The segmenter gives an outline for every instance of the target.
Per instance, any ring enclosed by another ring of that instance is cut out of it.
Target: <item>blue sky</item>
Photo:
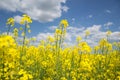
[[[92,39],[88,38],[89,40],[88,42],[91,44],[96,44],[92,42],[95,38],[98,42],[99,38],[98,37],[99,35],[101,39],[105,37],[105,32],[109,29],[113,32],[111,37],[115,38],[112,40],[119,40],[120,24],[120,0],[0,0],[0,30],[1,32],[5,32],[6,30],[6,24],[7,18],[12,17],[14,17],[16,21],[15,27],[19,27],[22,26],[18,24],[19,21],[22,15],[23,14],[25,13],[31,16],[33,22],[31,25],[31,27],[32,33],[27,36],[31,37],[33,36],[35,37],[40,40],[40,39],[44,39],[46,36],[50,35],[52,36],[55,29],[59,23],[61,19],[67,19],[69,23],[68,32],[66,39],[70,41],[68,42],[70,43],[75,40],[75,37],[80,36],[82,36],[84,39],[84,34],[85,30],[89,30],[91,31],[91,35],[90,37],[94,39]]]

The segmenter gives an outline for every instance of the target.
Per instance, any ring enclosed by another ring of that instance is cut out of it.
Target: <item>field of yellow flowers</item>
[[[83,41],[81,41],[82,37],[77,37],[76,42],[77,44],[73,46],[69,46],[65,47],[63,43],[65,39],[66,29],[68,27],[68,23],[67,20],[61,20],[59,27],[55,30],[54,37],[48,36],[47,40],[41,40],[39,44],[37,46],[29,45],[27,45],[31,43],[29,42],[35,42],[36,40],[35,38],[27,39],[26,34],[31,32],[29,24],[33,23],[32,22],[31,18],[27,15],[24,14],[22,18],[20,24],[24,27],[20,27],[20,29],[13,27],[15,22],[13,18],[9,18],[6,23],[8,27],[7,34],[0,34],[0,80],[120,80],[120,42],[116,42],[110,43],[108,39],[111,33],[111,31],[107,31],[106,37],[108,38],[104,39],[101,39],[98,44],[97,46],[93,47],[93,48],[89,46],[87,42]],[[21,31],[23,39],[20,44],[17,42],[18,40],[19,31]],[[89,36],[90,32],[86,30],[86,37]],[[13,35],[11,37],[10,33],[11,29],[13,31]]]

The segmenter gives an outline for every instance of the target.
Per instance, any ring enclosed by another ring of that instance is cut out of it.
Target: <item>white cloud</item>
[[[110,39],[114,41],[116,41],[120,40],[120,32],[113,32],[111,35]]]
[[[20,21],[22,17],[18,15],[16,16],[14,16],[15,21],[16,23],[20,23]]]
[[[85,30],[88,30],[92,33],[90,34],[95,34],[99,32],[101,27],[101,25],[94,25],[91,27],[89,27]]]
[[[110,10],[106,10],[107,13],[111,13],[111,11]]]
[[[106,32],[101,30],[102,26],[103,25],[93,25],[90,27],[86,27],[88,28],[82,27],[75,27],[71,26],[67,27],[67,33],[65,37],[65,43],[72,46],[76,44],[76,43],[75,40],[76,42],[76,37],[81,36],[82,37],[82,41],[87,41],[90,46],[92,47],[98,44],[99,40],[103,38],[106,38]],[[38,42],[41,40],[47,40],[45,39],[49,36],[54,36],[54,32],[49,32],[45,33],[40,33],[37,35],[33,37],[37,37],[36,38]],[[114,33],[113,31],[110,37],[111,42],[112,41],[116,41],[120,40],[119,36],[120,38],[120,32],[115,31]],[[89,30],[91,34],[86,38],[88,39],[85,39],[85,31],[88,30]],[[48,30],[50,30],[54,29],[54,31],[57,26],[50,26],[52,27]]]
[[[53,31],[58,27],[56,26],[50,26],[49,29]]]
[[[37,41],[44,40],[46,40],[48,36],[54,36],[54,33],[50,33],[49,32],[45,33],[40,33],[33,37],[36,37]]]
[[[0,0],[0,9],[4,9],[15,12],[19,6],[19,4],[20,0]]]
[[[65,5],[66,1],[67,0],[0,0],[0,9],[4,9],[15,12],[17,11],[28,14],[30,17],[31,15],[31,18],[40,22],[45,22],[52,21],[57,18],[61,17],[62,13],[62,11],[63,11],[67,12],[68,8],[67,6],[62,6],[61,2],[62,3],[64,3]]]
[[[67,6],[63,6],[62,9],[63,11],[67,12],[69,8]]]
[[[107,23],[103,25],[105,26],[109,26],[113,25],[113,22],[107,22]]]
[[[71,42],[74,46],[75,42],[75,38],[78,36],[81,36],[83,39],[83,41],[87,41],[89,45],[93,47],[93,46],[97,45],[100,39],[105,38],[106,38],[106,32],[101,30],[102,26],[103,25],[94,25],[92,26],[87,28],[83,27],[84,28],[78,27],[80,28],[76,27],[68,27],[68,32],[66,36],[67,36],[66,39],[67,37],[69,41],[66,42],[69,43]],[[120,38],[120,32],[112,32],[111,37],[110,35],[110,39],[113,41],[117,41],[120,40],[119,36]],[[90,31],[90,37],[89,35],[87,39],[85,39],[85,31],[88,30]]]
[[[109,29],[110,25],[111,26],[115,24],[112,22],[108,22],[103,25],[107,28],[105,29]]]
[[[65,40],[70,43],[72,40],[72,35],[69,34],[71,33],[67,33],[65,37],[66,39]]]
[[[87,16],[90,18],[91,18],[94,16],[92,15]]]

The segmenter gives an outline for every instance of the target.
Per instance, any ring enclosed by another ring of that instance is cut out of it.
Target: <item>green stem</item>
[[[22,51],[20,53],[20,64],[22,64],[22,57],[24,52],[24,48],[26,36],[26,27],[27,23],[25,23],[25,26],[23,39]]]
[[[3,80],[4,80],[5,76],[4,78],[4,67],[5,69],[4,62],[4,50],[3,53]]]
[[[56,35],[56,56],[58,51],[58,49],[57,51],[58,47],[58,35]]]
[[[27,27],[26,29],[27,23],[25,23],[25,26],[23,39],[23,44],[22,51],[23,51],[25,43],[26,35],[26,31]]]
[[[8,35],[9,35],[10,30],[10,26],[8,26],[7,36]]]

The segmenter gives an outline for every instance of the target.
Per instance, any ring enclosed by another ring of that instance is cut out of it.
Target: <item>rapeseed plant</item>
[[[26,37],[27,29],[29,33],[30,31],[31,33],[29,23],[33,23],[32,22],[31,18],[27,15],[23,15],[23,17],[21,20],[20,24],[24,25],[25,27],[24,28],[20,27],[20,31],[22,31],[23,40],[23,44],[17,44],[17,37],[19,37],[18,29],[14,27],[13,33],[14,35],[12,36],[0,34],[0,79],[3,80],[119,80],[120,78],[120,42],[114,42],[113,44],[108,41],[108,39],[101,39],[98,44],[98,45],[93,48],[89,46],[87,42],[82,40],[80,36],[76,38],[76,41],[77,45],[65,47],[63,47],[63,43],[65,39],[65,36],[67,32],[67,28],[69,25],[67,21],[68,20],[61,20],[59,26],[55,31],[55,33],[53,37],[48,35],[47,40],[41,40],[39,44],[35,47],[32,43],[36,42],[36,38],[32,38],[28,39]],[[12,20],[14,19],[8,20],[8,25],[14,25],[14,20]],[[90,32],[86,30],[85,37],[87,37],[90,35]],[[107,33],[110,37],[111,31]]]
[[[14,18],[10,17],[12,18],[8,18],[6,24],[8,28],[7,33],[8,36],[11,29],[14,25],[15,21]]]

